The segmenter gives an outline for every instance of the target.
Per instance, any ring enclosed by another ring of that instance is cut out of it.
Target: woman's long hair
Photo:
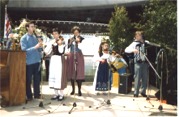
[[[102,47],[104,44],[109,44],[106,42],[101,42],[100,46],[99,47],[99,52],[98,50],[100,58],[103,54],[102,52],[102,50],[103,52]]]

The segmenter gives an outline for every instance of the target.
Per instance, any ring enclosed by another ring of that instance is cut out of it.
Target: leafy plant
[[[128,12],[127,12],[125,7],[121,7],[115,6],[115,12],[112,13],[112,16],[109,22],[109,33],[110,31],[109,35],[111,40],[111,45],[114,46],[115,51],[116,50],[125,49],[133,40],[132,41],[132,36],[130,31],[132,27],[131,21],[129,20],[128,16]]]
[[[138,23],[136,23],[135,28],[143,30],[145,33],[145,39],[149,40],[149,41],[157,43],[162,45],[162,49],[163,48],[166,50],[168,61],[169,76],[175,68],[176,70],[177,64],[177,8],[176,1],[166,0],[160,1],[162,0],[150,0],[147,5],[144,6],[144,10],[142,15],[141,16],[141,21]]]

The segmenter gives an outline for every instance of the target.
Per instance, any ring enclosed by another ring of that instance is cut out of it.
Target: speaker
[[[122,74],[120,75],[120,79],[118,85],[119,83],[118,89],[118,93],[125,94],[129,94],[127,93],[131,92],[132,88],[132,80],[130,76],[132,75],[128,73],[124,73],[126,74]]]

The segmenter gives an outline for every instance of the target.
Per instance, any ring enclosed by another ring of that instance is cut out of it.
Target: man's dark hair
[[[59,29],[57,28],[53,28],[52,30],[52,34],[54,32],[58,32],[59,34]]]
[[[30,21],[29,22],[28,21],[25,25],[27,31],[27,26],[28,28],[30,24],[34,24],[34,22]]]

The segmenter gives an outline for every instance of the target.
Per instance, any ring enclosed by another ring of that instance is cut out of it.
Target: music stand
[[[157,77],[161,79],[160,90],[160,101],[159,99],[160,103],[158,108],[161,112],[163,110],[162,99],[162,89],[163,75],[163,58],[164,52],[167,52],[163,49],[160,49],[159,53],[158,51],[158,57],[161,52],[161,61],[162,59],[161,63],[162,62],[161,66],[162,70],[161,72],[161,76],[160,77],[158,73],[149,60],[143,52],[141,52],[144,56],[147,61],[157,76]],[[175,108],[175,110],[176,110],[176,109]]]

